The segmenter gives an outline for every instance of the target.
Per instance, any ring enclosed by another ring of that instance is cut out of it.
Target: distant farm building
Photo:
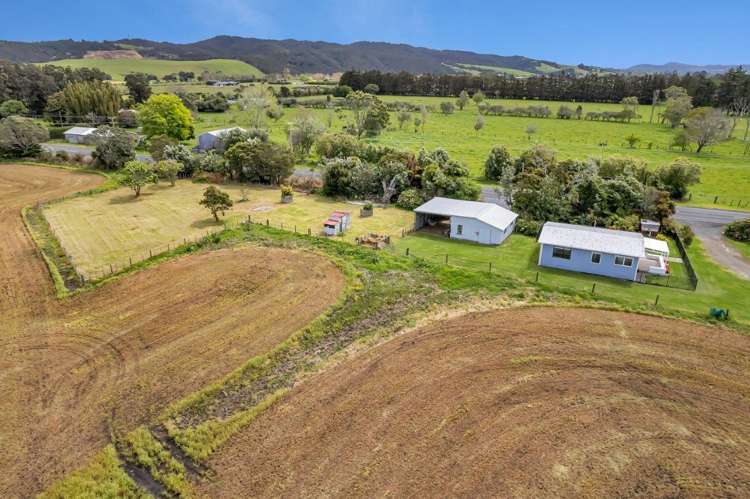
[[[425,228],[447,235],[451,238],[472,241],[482,244],[499,245],[513,232],[518,215],[513,212],[493,203],[460,200],[436,197],[414,209],[416,214],[415,227],[418,230]]]
[[[333,236],[343,234],[351,225],[351,214],[348,212],[338,211],[334,211],[328,219],[323,223],[323,232],[328,236]]]
[[[67,142],[75,144],[89,144],[93,142],[93,138],[92,134],[97,128],[85,127],[74,127],[64,132],[64,136]]]
[[[640,233],[552,222],[546,222],[539,237],[540,250],[538,264],[543,266],[634,281],[642,280],[646,273],[664,275],[668,273],[667,259],[669,252],[668,246],[665,242],[645,237]]]
[[[222,136],[234,130],[245,131],[242,127],[233,127],[205,132],[198,136],[198,143],[197,150],[202,152],[218,148],[219,147]]]

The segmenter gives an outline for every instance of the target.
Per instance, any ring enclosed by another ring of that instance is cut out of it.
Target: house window
[[[463,229],[463,227],[460,223],[458,226],[457,224],[456,233],[458,235],[462,235]]]
[[[615,265],[618,265],[627,267],[631,267],[633,263],[633,258],[629,257],[621,256],[616,256],[615,259]]]
[[[601,254],[599,253],[592,253],[591,256],[591,262],[595,264],[599,264],[601,261]]]
[[[553,247],[552,257],[569,260],[571,259],[571,248]]]

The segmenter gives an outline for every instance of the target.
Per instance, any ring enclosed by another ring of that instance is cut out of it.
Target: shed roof
[[[645,257],[644,237],[639,233],[602,228],[553,222],[545,222],[539,238],[539,243],[544,244],[611,254],[636,257]]]
[[[64,132],[64,135],[70,134],[73,135],[88,135],[95,131],[96,129],[97,128],[85,127],[73,127]]]
[[[670,252],[668,242],[654,238],[644,237],[644,248],[651,251],[668,256]]]
[[[221,129],[204,132],[204,133],[200,135],[209,135],[217,137],[234,130],[239,130],[243,132],[245,131],[243,128],[239,127],[231,127],[229,128]]]
[[[459,200],[440,197],[434,197],[429,201],[416,208],[414,211],[418,213],[429,214],[443,216],[456,216],[476,219],[501,230],[505,230],[519,215],[498,205],[493,203]]]

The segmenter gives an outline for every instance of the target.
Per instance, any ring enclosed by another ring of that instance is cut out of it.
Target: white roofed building
[[[629,280],[639,280],[639,274],[648,273],[664,275],[668,271],[666,262],[669,252],[667,243],[654,239],[646,238],[640,233],[587,226],[552,222],[546,222],[543,227],[538,240],[540,246],[539,265],[578,272],[588,273]]]
[[[216,149],[219,145],[222,136],[234,130],[245,131],[242,127],[231,127],[229,128],[214,130],[202,133],[198,137],[198,143],[197,150],[201,152]]]
[[[417,230],[427,226],[434,227],[444,223],[446,227],[445,231],[452,239],[461,239],[484,244],[500,244],[513,232],[518,215],[513,212],[493,203],[459,200],[440,197],[436,197],[414,209],[416,215],[415,226]]]
[[[64,136],[67,142],[77,144],[87,144],[92,142],[93,138],[92,133],[97,129],[90,127],[73,127],[64,132]]]

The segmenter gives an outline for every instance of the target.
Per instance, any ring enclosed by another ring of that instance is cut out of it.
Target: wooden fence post
[[[445,257],[445,264],[448,264],[448,254],[446,254]]]
[[[657,293],[656,298],[654,304],[654,306],[658,306],[659,299],[660,295],[658,294]]]
[[[492,273],[492,263],[490,260],[489,265],[489,273]]]
[[[130,256],[129,259],[129,265],[132,266],[132,256]]]
[[[407,246],[406,251],[406,256],[409,256],[410,252],[410,250]]]
[[[537,271],[536,273],[535,282],[538,282],[539,280],[539,272]]]
[[[597,283],[593,283],[591,293],[593,294],[591,295],[595,294],[596,284]]]
[[[311,228],[308,228],[307,232],[309,237],[310,235],[311,237]]]

